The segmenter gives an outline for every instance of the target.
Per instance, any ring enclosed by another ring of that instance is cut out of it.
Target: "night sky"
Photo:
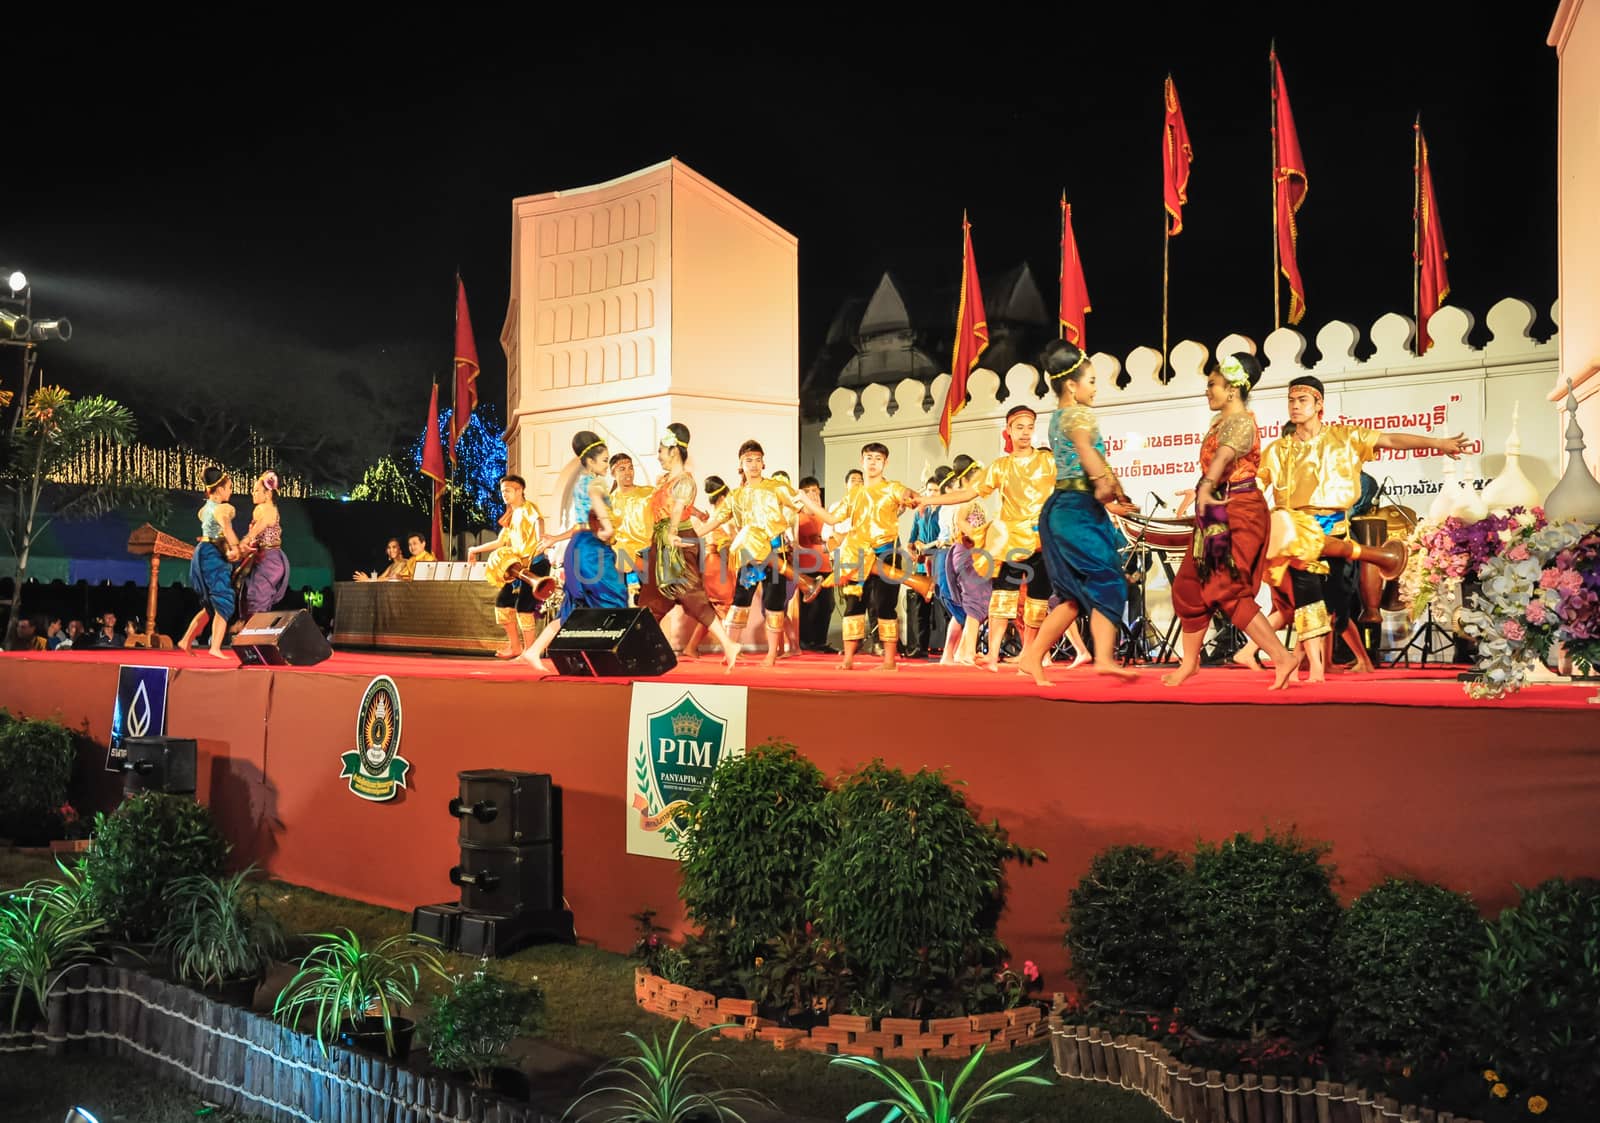
[[[1184,233],[1172,243],[1172,340],[1271,328],[1268,41],[1276,36],[1309,172],[1310,192],[1299,219],[1310,334],[1333,317],[1366,327],[1384,311],[1410,311],[1412,116],[1424,114],[1457,302],[1480,317],[1501,296],[1523,296],[1545,313],[1555,296],[1556,53],[1544,41],[1556,3],[1538,0],[1463,24],[1469,5],[1283,5],[1219,16],[1220,5],[1186,5],[1165,22],[1154,5],[1056,6],[1049,16],[984,24],[1009,8],[976,9],[962,24],[941,25],[924,7],[911,28],[794,9],[802,24],[737,43],[666,8],[673,34],[597,10],[583,27],[519,20],[452,24],[448,11],[359,30],[285,20],[295,40],[241,32],[215,41],[64,28],[7,61],[11,108],[0,230],[0,265],[23,267],[34,283],[36,315],[70,316],[76,336],[43,352],[47,379],[116,394],[137,410],[149,440],[226,441],[228,427],[256,423],[338,483],[421,425],[430,378],[449,372],[454,270],[464,273],[483,363],[482,397],[504,406],[504,362],[498,343],[508,295],[510,199],[603,181],[675,155],[799,237],[802,371],[844,300],[867,297],[886,269],[914,294],[949,289],[959,276],[961,210],[969,210],[979,267],[986,280],[1028,261],[1050,307],[1056,299],[1059,193],[1068,191],[1095,310],[1087,328],[1092,350],[1160,345],[1161,79],[1174,74],[1196,153]],[[15,350],[0,354],[0,385],[16,388]],[[661,85],[644,78],[664,65],[674,76]]]

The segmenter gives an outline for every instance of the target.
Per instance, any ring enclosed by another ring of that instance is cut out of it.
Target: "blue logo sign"
[[[112,720],[109,746],[105,770],[120,773],[127,755],[122,743],[126,738],[161,737],[166,734],[167,699],[169,667],[121,666]]]

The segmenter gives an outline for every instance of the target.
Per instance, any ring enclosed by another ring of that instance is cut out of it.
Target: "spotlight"
[[[33,341],[47,341],[56,340],[64,342],[70,340],[72,333],[70,321],[65,318],[38,320],[32,322],[28,338]]]
[[[18,292],[27,287],[27,279],[25,274],[20,270],[14,270],[9,274],[8,283],[11,290],[14,293]]]
[[[7,337],[20,340],[28,338],[32,326],[31,322],[25,314],[8,309],[0,309],[0,337]]]
[[[99,1123],[98,1118],[82,1106],[76,1106],[70,1109],[63,1123]]]

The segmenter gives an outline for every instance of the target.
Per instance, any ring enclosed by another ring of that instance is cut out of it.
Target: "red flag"
[[[1274,83],[1273,93],[1274,113],[1273,137],[1276,156],[1276,224],[1281,273],[1289,282],[1291,299],[1288,321],[1297,324],[1304,315],[1306,306],[1304,288],[1296,258],[1297,232],[1295,216],[1308,191],[1308,182],[1283,76],[1274,50],[1271,55]]]
[[[439,429],[439,389],[436,380],[433,384],[427,423],[423,436],[421,473],[434,481],[430,537],[430,550],[436,558],[443,558],[439,497],[446,491],[444,455]]]
[[[1413,254],[1418,268],[1418,355],[1423,353],[1433,344],[1427,332],[1428,321],[1450,292],[1445,263],[1448,257],[1438,213],[1426,142],[1418,121],[1414,126],[1417,143],[1417,208],[1414,214],[1419,249]]]
[[[1182,205],[1187,204],[1187,187],[1193,155],[1174,82],[1169,74],[1164,85],[1165,112],[1164,131],[1164,188],[1165,208],[1169,219],[1167,232],[1170,237],[1182,231]]]
[[[1062,337],[1081,349],[1085,347],[1086,316],[1091,307],[1071,221],[1071,208],[1062,194],[1062,233],[1059,318]]]
[[[965,405],[967,379],[988,344],[988,331],[970,233],[970,226],[964,211],[963,220],[964,240],[963,269],[954,346],[950,372],[951,379],[939,421],[939,432],[945,448],[949,449],[952,419]]]
[[[453,463],[457,458],[457,443],[460,436],[469,426],[472,413],[478,401],[475,383],[479,373],[479,366],[474,336],[471,327],[467,301],[463,283],[458,275],[458,291],[456,305],[454,376],[454,397],[450,424],[449,453]]]

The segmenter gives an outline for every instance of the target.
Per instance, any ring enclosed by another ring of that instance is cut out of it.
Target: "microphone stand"
[[[1122,662],[1123,667],[1131,667],[1140,660],[1142,651],[1145,646],[1145,631],[1147,627],[1145,584],[1149,568],[1148,547],[1144,544],[1148,527],[1141,509],[1140,530],[1128,548],[1128,558],[1124,568],[1124,575],[1130,587],[1130,603],[1133,591],[1137,589],[1138,614],[1130,619],[1128,626],[1128,639]],[[1159,507],[1161,502],[1157,496],[1156,501]]]

